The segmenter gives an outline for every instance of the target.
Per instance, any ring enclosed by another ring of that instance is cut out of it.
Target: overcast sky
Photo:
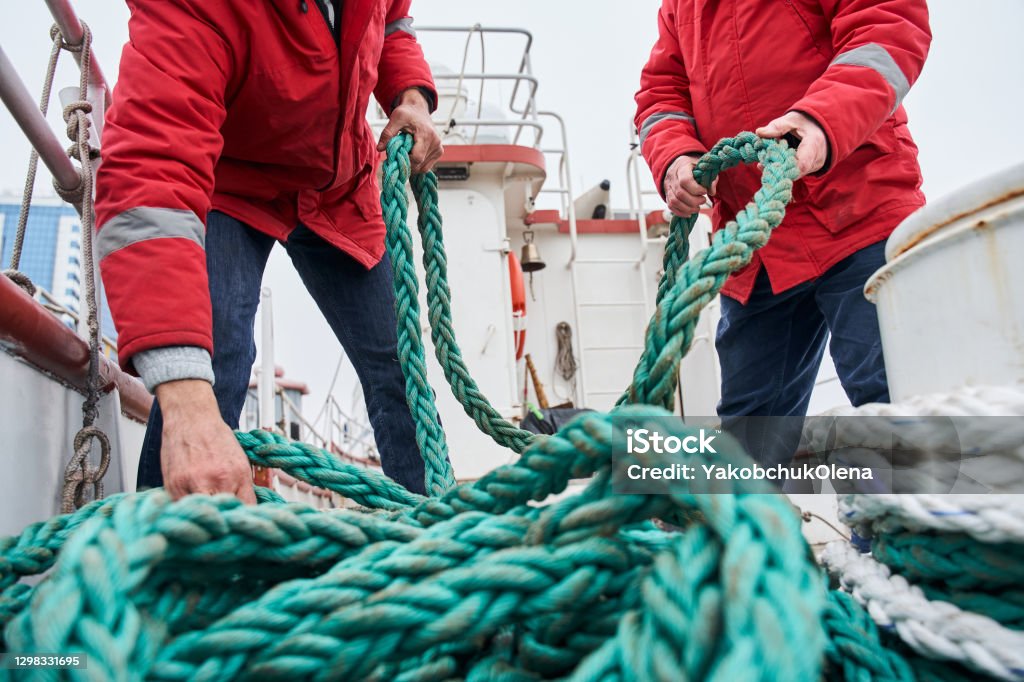
[[[656,35],[655,17],[660,0],[519,0],[515,3],[474,0],[413,0],[413,13],[419,25],[471,25],[523,27],[533,32],[532,65],[539,82],[538,106],[562,113],[568,124],[574,179],[582,189],[609,177],[613,183],[613,203],[624,207],[623,170],[639,73]],[[1024,160],[1024,137],[1019,133],[1024,105],[1024,42],[1018,33],[1024,22],[1024,0],[936,0],[929,2],[934,40],[924,73],[906,100],[912,132],[920,148],[927,196],[933,199],[988,173]],[[308,406],[321,403],[338,356],[337,344],[293,275],[286,257],[278,250],[269,267],[267,282],[273,287],[277,306],[277,359],[293,377],[307,381],[313,390]],[[49,52],[48,29],[51,21],[42,0],[4,1],[0,10],[0,43],[36,98]],[[127,37],[127,8],[116,0],[72,0],[79,13],[94,29],[96,54],[110,80],[115,81],[120,50]],[[0,190],[20,190],[29,149],[7,112],[0,112],[0,137],[5,163],[0,166]],[[428,59],[457,70],[463,43],[423,36]],[[487,44],[488,68],[508,67],[516,57],[510,42]],[[69,59],[57,78],[58,88],[74,84],[76,76]],[[62,132],[58,104],[52,104],[54,129]],[[469,71],[478,69],[479,52],[473,51]]]

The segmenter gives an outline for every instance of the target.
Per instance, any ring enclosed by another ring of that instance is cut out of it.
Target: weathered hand
[[[694,179],[693,170],[700,155],[683,155],[676,159],[671,165],[665,175],[664,186],[666,198],[670,211],[675,215],[684,218],[698,212],[708,199],[708,196],[715,196],[717,185],[717,178],[712,184],[711,192],[707,190]]]
[[[192,493],[206,494],[231,493],[247,504],[256,504],[250,466],[231,430],[222,420],[210,383],[200,380],[180,380],[157,385],[156,391],[163,415],[163,432],[161,462],[165,488],[175,500]]]
[[[778,138],[790,132],[801,141],[796,151],[796,158],[799,172],[801,177],[820,170],[824,165],[828,156],[828,142],[824,132],[818,123],[806,115],[799,112],[792,111],[774,120],[754,132],[759,136],[769,138]]]
[[[416,173],[424,173],[430,170],[443,153],[443,145],[430,116],[429,105],[422,93],[417,88],[409,88],[401,94],[399,104],[392,112],[388,123],[382,132],[377,148],[378,152],[383,152],[391,138],[403,131],[410,133],[414,139],[414,144],[410,154],[411,172]]]

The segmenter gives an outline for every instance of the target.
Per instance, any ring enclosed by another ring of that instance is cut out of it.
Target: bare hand
[[[715,196],[717,185],[717,179],[713,182],[710,192],[695,180],[693,170],[700,156],[693,155],[684,155],[676,159],[669,168],[665,175],[664,186],[666,198],[670,211],[675,215],[684,218],[698,212],[703,205],[708,201],[708,196]]]
[[[382,132],[377,148],[378,152],[383,152],[392,138],[402,131],[410,133],[414,139],[414,144],[410,154],[411,172],[416,173],[424,173],[430,170],[443,153],[443,145],[430,116],[429,105],[422,93],[417,88],[411,88],[404,91],[400,97],[399,105],[392,112],[388,123]]]
[[[798,169],[801,177],[820,170],[825,164],[828,154],[828,143],[824,131],[813,119],[799,112],[789,112],[755,131],[758,136],[769,138],[778,138],[790,132],[801,141],[796,151]]]
[[[156,391],[163,415],[163,432],[161,462],[165,488],[175,500],[192,493],[205,494],[228,493],[236,496],[247,504],[256,504],[251,468],[232,431],[222,420],[210,383],[200,380],[180,380],[157,385]]]

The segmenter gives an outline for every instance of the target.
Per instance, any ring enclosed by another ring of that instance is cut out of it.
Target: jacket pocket
[[[804,192],[795,192],[795,196],[800,199],[805,198],[810,211],[821,224],[834,234],[840,233],[871,215],[880,205],[893,198],[894,185],[902,184],[907,174],[897,149],[894,125],[891,118],[864,143],[822,177],[806,177],[797,184],[804,184]]]
[[[784,0],[788,13],[792,18],[795,29],[804,33],[807,37],[814,49],[820,54],[825,55],[821,47],[806,15],[797,5],[800,0]]]
[[[355,204],[361,216],[368,222],[376,221],[382,219],[382,210],[380,200],[380,191],[373,165],[368,164],[363,169],[355,185],[348,198]]]

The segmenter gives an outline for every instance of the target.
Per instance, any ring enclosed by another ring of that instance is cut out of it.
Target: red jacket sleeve
[[[690,83],[679,47],[675,26],[675,0],[665,0],[658,14],[659,35],[641,75],[640,89],[636,94],[637,112],[634,120],[639,136],[642,153],[653,173],[658,190],[663,193],[664,176],[672,162],[681,155],[692,153],[703,153],[708,151],[698,138],[689,87]]]
[[[102,136],[102,162],[97,175],[96,207],[98,230],[97,245],[105,288],[118,333],[120,363],[128,369],[132,355],[140,351],[171,345],[198,346],[212,352],[212,327],[205,254],[205,224],[214,184],[214,168],[223,146],[220,128],[226,116],[225,95],[231,75],[231,53],[225,40],[202,13],[200,2],[135,1],[130,4],[129,42],[124,47],[117,84]]]
[[[389,116],[399,96],[404,90],[414,87],[423,88],[431,94],[431,109],[436,108],[437,96],[430,69],[425,59],[412,25],[413,21],[409,15],[411,0],[391,0],[385,20],[385,36],[378,67],[378,80],[374,93],[377,100]]]
[[[830,144],[831,164],[835,165],[857,148],[900,108],[903,99],[920,74],[930,47],[931,37],[926,0],[822,0],[823,9],[831,19],[831,31],[835,57],[826,72],[814,82],[803,97],[791,108],[813,117],[823,128]]]

